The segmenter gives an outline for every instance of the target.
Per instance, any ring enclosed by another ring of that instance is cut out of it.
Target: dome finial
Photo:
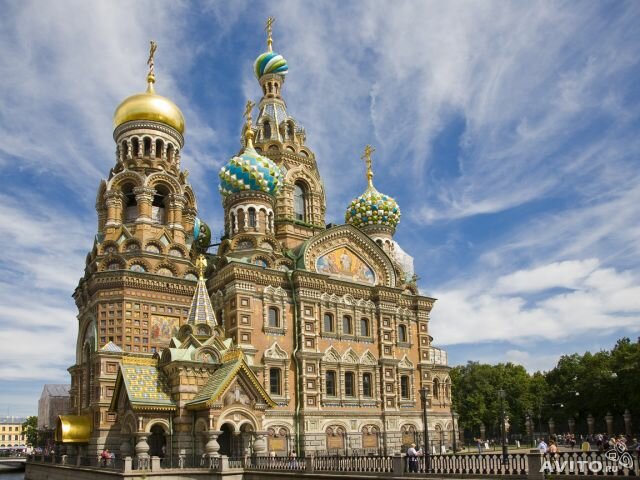
[[[157,43],[151,39],[150,44],[150,50],[149,57],[147,63],[149,67],[147,78],[148,85],[147,92],[151,93],[155,91],[153,85],[155,83],[154,64],[154,59],[155,53],[157,49]]]
[[[207,267],[207,262],[206,257],[202,254],[200,254],[197,258],[195,264],[196,262],[196,267],[198,268],[199,278],[200,280],[204,279],[204,273]]]
[[[364,149],[364,153],[361,158],[365,160],[367,167],[367,173],[368,185],[370,188],[373,187],[373,177],[374,175],[372,169],[372,164],[371,153],[375,152],[375,148],[370,145],[366,145]]]
[[[254,149],[253,143],[254,133],[252,129],[252,110],[255,105],[255,103],[250,100],[247,100],[244,113],[243,115],[246,119],[245,134],[245,139],[246,149]]]
[[[267,33],[267,44],[268,52],[272,52],[272,42],[273,44],[272,37],[272,26],[275,21],[275,17],[270,16],[267,18],[265,30]]]

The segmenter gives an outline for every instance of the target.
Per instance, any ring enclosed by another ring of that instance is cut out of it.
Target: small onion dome
[[[183,114],[176,104],[167,98],[160,95],[156,94],[153,86],[154,80],[150,75],[146,92],[137,94],[126,98],[115,110],[113,123],[115,128],[129,121],[142,120],[154,121],[165,124],[175,129],[182,135],[185,129],[185,122]]]
[[[254,72],[258,80],[264,75],[269,74],[277,74],[285,76],[288,71],[288,65],[283,56],[275,52],[266,52],[257,57],[254,64]]]
[[[248,190],[259,191],[274,195],[277,193],[284,182],[283,174],[280,168],[270,159],[260,155],[256,152],[251,143],[249,144],[239,156],[232,157],[226,165],[222,167],[219,173],[220,182],[219,191],[223,197],[236,192]]]
[[[201,251],[206,251],[209,246],[211,242],[211,231],[208,225],[197,217],[196,216],[194,223],[193,231],[194,243]]]
[[[364,227],[368,225],[382,225],[395,229],[399,222],[401,214],[400,209],[397,203],[393,198],[378,192],[371,184],[364,193],[350,203],[345,215],[345,221],[357,227]]]

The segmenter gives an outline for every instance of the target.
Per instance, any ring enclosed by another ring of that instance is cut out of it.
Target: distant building
[[[0,448],[17,447],[21,447],[25,446],[25,438],[23,433],[22,424],[26,419],[19,417],[9,417],[0,419]]]
[[[46,444],[48,439],[53,440],[53,433],[55,429],[58,416],[67,413],[70,409],[70,384],[45,384],[41,396],[38,402],[38,421],[37,426],[40,443]]]

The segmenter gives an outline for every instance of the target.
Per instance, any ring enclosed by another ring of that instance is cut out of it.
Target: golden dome
[[[146,92],[130,96],[123,101],[116,109],[114,115],[114,129],[128,121],[143,120],[155,121],[168,125],[183,134],[185,129],[185,123],[183,114],[176,104],[167,98],[160,95],[156,94],[153,86],[154,80],[153,75],[149,75],[148,80],[148,87]]]

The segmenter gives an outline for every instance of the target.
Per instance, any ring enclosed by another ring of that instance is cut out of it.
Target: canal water
[[[0,480],[24,480],[24,472],[8,472],[0,470]]]

